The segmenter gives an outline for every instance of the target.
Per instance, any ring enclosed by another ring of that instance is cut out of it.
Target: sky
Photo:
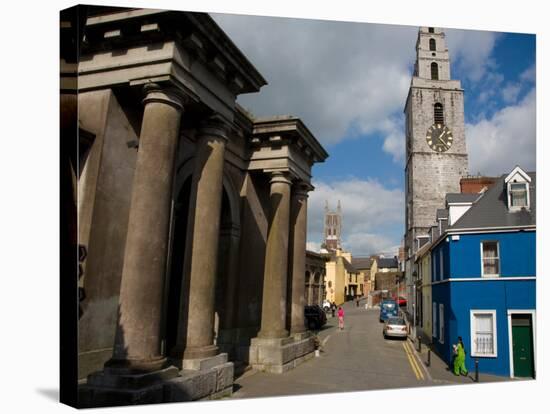
[[[308,196],[308,249],[318,251],[322,241],[325,200],[333,210],[340,199],[343,212],[342,246],[356,257],[373,254],[396,255],[404,233],[404,169],[405,143],[403,110],[412,75],[418,27],[376,24],[222,14],[211,15],[269,83],[258,93],[239,96],[238,102],[256,116],[289,114],[300,117],[330,155],[325,162],[314,165],[312,183],[316,189]],[[529,171],[535,171],[535,53],[535,35],[452,29],[444,29],[451,60],[451,78],[460,80],[465,93],[465,122],[470,174],[499,175],[510,171],[516,164]]]

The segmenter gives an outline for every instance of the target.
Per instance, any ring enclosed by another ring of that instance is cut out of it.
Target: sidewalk
[[[418,353],[418,341],[409,336],[409,340],[415,351],[416,356],[418,357],[424,368],[431,378],[430,378],[434,383],[449,384],[470,384],[475,383],[475,372],[469,372],[467,376],[455,376],[450,368],[433,349],[433,347],[422,342],[421,351]],[[513,380],[511,378],[481,373],[479,373],[479,383],[500,382]],[[430,365],[427,367],[428,355],[428,351],[430,351]]]

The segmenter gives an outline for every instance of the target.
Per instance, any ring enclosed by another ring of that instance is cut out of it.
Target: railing
[[[474,342],[476,349],[476,354],[493,354],[494,350],[493,335],[490,333],[477,333]]]

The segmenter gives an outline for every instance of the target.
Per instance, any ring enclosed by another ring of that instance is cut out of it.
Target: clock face
[[[442,124],[434,124],[428,129],[426,138],[428,146],[434,151],[439,152],[444,152],[448,150],[451,146],[453,141],[453,137],[451,132],[449,128]]]

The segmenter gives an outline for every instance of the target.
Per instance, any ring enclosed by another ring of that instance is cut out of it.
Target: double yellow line
[[[403,347],[413,371],[418,381],[419,380],[424,380],[424,375],[414,355],[414,351],[412,349],[410,344],[407,339],[407,341],[403,343]]]

